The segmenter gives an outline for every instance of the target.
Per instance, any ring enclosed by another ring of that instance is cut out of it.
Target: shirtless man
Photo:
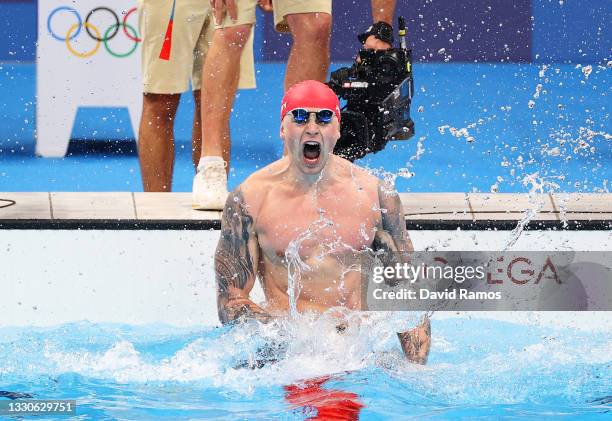
[[[367,250],[383,250],[383,256],[412,251],[412,245],[406,231],[402,208],[398,194],[369,173],[332,153],[340,134],[340,111],[338,98],[324,83],[310,80],[296,84],[286,92],[282,102],[280,136],[285,144],[286,155],[253,174],[229,195],[223,213],[221,235],[215,257],[219,318],[224,324],[242,317],[254,317],[264,321],[287,313],[289,309],[288,280],[289,268],[285,253],[291,244],[309,269],[301,271],[299,283],[301,288],[296,304],[299,312],[323,312],[335,306],[357,310],[361,308],[361,272],[357,269],[347,269],[359,264],[359,256]],[[398,335],[405,354],[412,361],[425,364],[430,346],[430,325],[427,317],[420,326]],[[260,280],[266,297],[266,303],[261,307],[250,300],[249,295],[257,276]]]

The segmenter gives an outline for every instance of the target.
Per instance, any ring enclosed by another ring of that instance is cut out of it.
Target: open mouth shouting
[[[321,154],[321,144],[316,141],[306,141],[303,145],[303,155],[304,161],[308,167],[313,167],[318,164]]]

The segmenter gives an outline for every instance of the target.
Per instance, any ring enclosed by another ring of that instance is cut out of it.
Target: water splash
[[[78,336],[66,337],[66,332],[75,330],[70,326],[42,332],[24,331],[10,346],[20,369],[2,376],[6,384],[31,384],[27,391],[42,394],[50,388],[58,388],[86,401],[94,399],[99,386],[106,397],[110,388],[118,387],[131,392],[122,394],[126,398],[151,399],[152,408],[163,408],[161,391],[170,388],[173,401],[184,399],[187,390],[196,392],[185,404],[227,405],[239,397],[258,400],[260,405],[282,404],[282,386],[319,376],[336,374],[335,379],[344,383],[344,389],[356,390],[374,409],[379,393],[390,398],[389,404],[398,405],[409,400],[434,402],[438,405],[490,405],[499,403],[544,402],[551,397],[562,397],[563,401],[581,403],[605,395],[612,386],[608,372],[612,353],[608,331],[583,331],[572,328],[560,328],[464,318],[435,320],[432,352],[428,366],[409,364],[401,354],[395,332],[406,328],[405,316],[394,313],[373,314],[367,317],[346,313],[352,319],[347,330],[340,335],[335,328],[336,319],[328,314],[318,317],[311,316],[296,320],[283,319],[267,325],[255,322],[236,326],[231,329],[213,329],[199,332],[198,337],[185,340],[182,333],[168,330],[161,336],[151,336],[150,332],[134,335],[140,328],[116,325],[106,330],[94,325],[83,326]],[[266,344],[279,352],[262,365],[239,365],[244,360],[259,361]],[[106,342],[94,350],[88,338],[93,336],[100,340],[101,329]],[[46,344],[33,351],[25,350],[33,338]],[[401,393],[401,398],[390,395],[389,389]],[[0,362],[0,372],[5,372],[4,362]],[[7,351],[6,344],[0,343],[2,350]]]
[[[496,114],[487,116],[486,118],[480,118],[476,121],[469,124],[465,127],[457,128],[448,124],[443,125],[438,127],[439,133],[443,135],[446,134],[446,130],[448,130],[449,134],[458,139],[464,138],[466,142],[471,143],[475,141],[475,137],[471,134],[469,130],[476,129],[480,126],[483,126],[487,123],[492,121],[497,118]],[[512,107],[503,107],[503,112],[508,110]]]
[[[531,174],[527,174],[523,179],[523,185],[529,187],[529,202],[532,206],[527,209],[523,217],[509,235],[502,248],[502,252],[508,250],[518,241],[526,226],[535,219],[543,207],[547,200],[550,200],[549,196],[549,192],[554,191],[559,188],[559,185],[553,181],[555,177],[542,177],[538,172]]]
[[[314,238],[316,231],[320,229],[320,224],[323,224],[323,227],[328,226],[331,221],[324,220],[321,213],[321,218],[311,224],[311,226],[301,233],[293,240],[289,244],[285,252],[285,259],[287,263],[288,281],[289,308],[291,317],[295,318],[298,316],[297,303],[301,290],[301,275],[303,271],[310,271],[311,267],[304,262],[300,256],[300,247],[304,241]]]

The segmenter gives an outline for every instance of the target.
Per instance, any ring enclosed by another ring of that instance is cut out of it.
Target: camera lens
[[[384,55],[379,58],[378,69],[382,76],[387,77],[393,77],[397,72],[398,65],[398,61],[396,57],[392,55]]]

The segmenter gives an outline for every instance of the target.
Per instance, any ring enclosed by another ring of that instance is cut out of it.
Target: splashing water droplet
[[[587,80],[592,72],[592,66],[590,65],[588,65],[582,68],[582,72],[584,75]]]

